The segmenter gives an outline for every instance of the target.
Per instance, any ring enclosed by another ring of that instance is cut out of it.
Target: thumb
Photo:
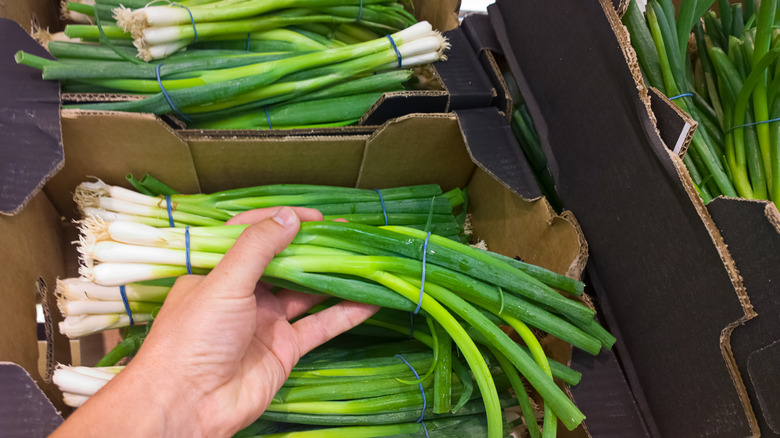
[[[253,294],[257,283],[273,257],[287,247],[296,235],[300,227],[300,220],[293,209],[289,207],[281,207],[270,217],[245,229],[233,245],[204,281],[209,282],[222,297],[243,297]]]

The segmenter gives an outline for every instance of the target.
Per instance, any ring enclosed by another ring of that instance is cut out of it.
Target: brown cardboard
[[[56,0],[26,0],[24,1],[6,1],[0,2],[0,17],[8,18],[18,23],[28,32],[32,32],[38,29],[47,29],[53,33],[63,28],[60,22],[59,9],[60,2]]]
[[[44,382],[44,376],[40,376],[38,372],[36,311],[35,304],[37,299],[36,290],[39,279],[53,286],[56,278],[64,274],[62,255],[64,247],[61,243],[61,225],[59,216],[45,195],[39,193],[18,216],[0,216],[0,239],[3,243],[3,249],[0,253],[0,263],[2,270],[3,285],[0,294],[3,298],[3,304],[0,308],[0,361],[9,361],[23,366],[43,389],[51,399],[57,403],[56,390],[53,386]],[[70,356],[69,345],[65,337],[57,335],[54,340],[54,359],[58,361],[68,361]],[[57,309],[53,299],[50,302],[50,307]]]
[[[695,191],[680,159],[669,152],[659,137],[649,107],[649,100],[612,2],[568,2],[552,9],[543,1],[516,2],[500,0],[489,11],[498,36],[537,127],[563,202],[576,214],[591,247],[591,275],[597,299],[610,328],[618,336],[617,353],[651,436],[753,436],[758,430],[745,387],[731,351],[730,336],[735,327],[754,316],[733,261]],[[608,416],[614,407],[593,407],[598,415]]]

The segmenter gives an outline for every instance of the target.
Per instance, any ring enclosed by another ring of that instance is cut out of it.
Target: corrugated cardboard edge
[[[671,100],[657,89],[650,87],[654,91],[653,96],[658,98],[663,101],[666,105],[677,113],[690,127],[684,139],[678,154],[682,159],[684,157],[689,147],[695,132],[698,127],[698,122],[694,119],[686,112],[684,111]],[[671,145],[670,149],[674,149],[676,145]]]
[[[655,116],[651,108],[649,92],[643,80],[636,53],[630,43],[630,36],[628,31],[622,23],[612,4],[609,0],[600,0],[601,5],[617,39],[633,77],[641,99],[646,108],[654,128],[657,124]]]
[[[615,9],[618,16],[622,18],[626,11],[627,11],[630,1],[631,0],[620,0]]]
[[[668,153],[680,180],[706,228],[719,254],[728,274],[744,312],[744,316],[728,325],[721,331],[720,342],[721,352],[732,380],[741,402],[754,437],[760,436],[760,432],[755,414],[750,401],[745,384],[732,353],[730,341],[731,334],[735,328],[756,316],[742,281],[741,277],[722,237],[705,207],[695,188],[682,159],[667,149]],[[610,24],[617,37],[638,89],[642,100],[654,125],[657,123],[650,107],[648,91],[644,84],[638,64],[636,54],[631,45],[627,30],[621,22],[615,9],[609,0],[600,0],[601,5]],[[656,127],[656,134],[660,135]]]
[[[776,231],[780,234],[780,212],[777,207],[774,203],[768,202],[765,208],[765,214],[769,223],[774,227]]]

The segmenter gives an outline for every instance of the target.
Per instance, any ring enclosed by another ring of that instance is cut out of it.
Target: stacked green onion
[[[146,0],[97,0],[94,6],[68,2],[68,9],[93,17],[98,25],[69,25],[64,32],[71,41],[52,41],[46,45],[56,61],[21,52],[16,53],[16,62],[41,70],[44,79],[59,80],[67,93],[115,93],[139,95],[140,99],[101,103],[81,103],[65,107],[112,111],[127,111],[175,115],[193,129],[287,129],[343,126],[356,123],[383,93],[404,90],[413,82],[411,69],[445,59],[446,40],[426,22],[418,22],[395,0],[287,0],[283,2],[264,0],[190,0],[174,5],[147,5]],[[182,12],[187,18],[183,24],[180,20]],[[143,63],[135,55],[152,62]]]
[[[457,242],[457,236],[444,237],[426,232],[433,220],[435,200],[427,199],[429,219],[422,230],[398,225],[376,226],[352,222],[305,222],[291,245],[272,260],[261,279],[275,286],[335,297],[321,306],[333,305],[335,298],[380,305],[384,309],[358,328],[409,335],[409,313],[420,307],[420,313],[414,317],[413,346],[423,352],[420,364],[412,364],[421,371],[423,387],[433,401],[431,415],[459,411],[470,402],[470,373],[461,371],[460,356],[476,382],[484,414],[478,416],[491,437],[503,436],[506,423],[501,410],[509,404],[505,390],[512,386],[531,436],[540,436],[533,409],[521,376],[544,400],[544,436],[555,436],[558,419],[571,430],[585,418],[553,379],[576,385],[579,374],[547,358],[532,330],[546,332],[594,355],[613,344],[615,339],[594,321],[594,311],[574,299],[583,292],[583,283],[544,269]],[[221,218],[214,224],[168,227],[169,223],[149,223],[168,209],[163,199],[129,191],[128,198],[143,200],[146,215],[132,220],[133,212],[108,222],[99,213],[83,219],[79,250],[82,258],[81,279],[60,282],[72,291],[57,293],[74,301],[97,301],[96,309],[119,315],[120,286],[124,286],[130,315],[142,315],[139,320],[153,319],[174,278],[188,273],[206,274],[218,263],[247,225],[221,225]],[[378,411],[361,411],[352,421],[364,415],[395,415],[394,424],[410,420],[407,410],[419,410],[422,395],[408,387],[388,382],[386,386],[400,389],[398,394],[356,393],[354,401],[293,400],[291,393],[322,394],[322,385],[346,385],[356,377],[319,381],[305,381],[307,369],[322,369],[326,363],[315,355],[303,359],[298,370],[278,395],[279,401],[259,420],[325,426],[353,424],[345,421],[353,406],[385,406]],[[223,204],[219,194],[175,197],[177,222],[228,205],[243,209],[272,204],[255,204],[256,196]],[[125,340],[105,357],[99,365],[114,366],[121,358],[134,353],[146,335],[145,327],[133,327]],[[122,190],[88,182],[77,190],[78,199],[97,199]],[[395,371],[409,373],[407,366],[385,353],[382,364],[391,361]],[[520,347],[500,327],[511,326],[526,344]],[[406,379],[410,376],[386,375],[373,366],[370,378]],[[415,350],[411,347],[397,351],[402,354]],[[306,382],[316,387],[299,389]],[[447,201],[448,210],[451,216],[453,206]]]
[[[757,199],[780,200],[780,135],[777,120],[780,116],[780,102],[777,98],[780,44],[778,37],[777,0],[762,0],[759,10],[753,0],[732,5],[726,0],[718,0],[720,17],[708,10],[714,0],[683,1],[676,18],[671,0],[650,0],[644,14],[633,0],[623,18],[631,37],[645,81],[668,96],[699,123],[684,161],[702,198],[706,202],[719,195]],[[689,51],[689,40],[695,40],[695,50]]]

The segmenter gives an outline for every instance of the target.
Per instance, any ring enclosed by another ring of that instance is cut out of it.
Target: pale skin
[[[298,360],[308,351],[357,325],[377,311],[379,307],[346,301],[317,313],[289,322],[322,301],[324,297],[286,290],[273,294],[266,285],[257,282],[272,258],[290,244],[302,221],[322,220],[322,216],[317,210],[283,207],[250,211],[234,217],[229,223],[252,223],[208,276],[186,276],[179,279],[169,294],[143,346],[127,367],[78,409],[54,432],[53,437],[157,436],[228,437],[250,424],[266,409]]]

